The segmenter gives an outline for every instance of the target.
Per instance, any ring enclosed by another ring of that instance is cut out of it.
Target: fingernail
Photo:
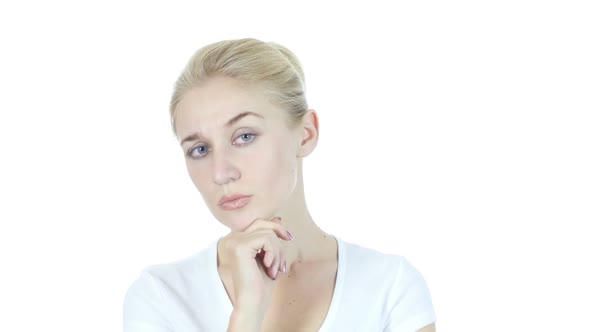
[[[287,234],[288,234],[290,240],[294,240],[294,238],[291,233],[287,230]]]
[[[284,262],[283,265],[282,270],[283,274],[286,274],[286,262]]]

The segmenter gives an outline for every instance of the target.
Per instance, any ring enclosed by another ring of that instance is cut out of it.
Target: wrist
[[[259,332],[261,329],[264,316],[259,310],[253,309],[252,310],[250,306],[245,308],[241,307],[235,307],[231,314],[230,319],[228,331],[253,332]]]

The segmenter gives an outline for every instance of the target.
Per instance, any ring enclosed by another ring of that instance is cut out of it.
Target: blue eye
[[[200,145],[202,146],[197,146],[191,149],[187,152],[187,155],[195,159],[197,159],[201,158],[205,155],[208,150],[209,149],[205,146]],[[195,150],[197,153],[197,155],[194,154]]]
[[[255,134],[251,133],[245,133],[241,135],[237,138],[242,138],[244,142],[244,143],[241,144],[245,144],[251,142],[254,138]]]
[[[186,153],[187,156],[193,159],[200,159],[204,157],[208,154],[209,150],[207,146],[203,145],[198,145],[188,150]],[[245,133],[240,135],[235,139],[233,144],[238,145],[236,146],[242,147],[246,146],[251,143],[252,143],[257,134],[251,133]],[[238,142],[239,139],[243,142]]]

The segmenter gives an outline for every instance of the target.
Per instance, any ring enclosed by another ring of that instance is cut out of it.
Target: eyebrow
[[[257,113],[249,111],[247,111],[239,114],[233,117],[225,124],[225,128],[229,127],[233,125],[243,118],[249,115],[252,115],[263,119],[265,118],[261,115]],[[182,140],[180,144],[181,145],[186,142],[191,141],[197,140],[200,137],[198,133],[195,133],[188,136],[183,139]]]

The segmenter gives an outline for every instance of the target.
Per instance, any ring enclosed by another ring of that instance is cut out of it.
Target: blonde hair
[[[207,45],[195,52],[176,81],[169,108],[171,125],[175,136],[177,135],[175,126],[174,113],[179,102],[188,91],[204,83],[209,79],[216,76],[221,76],[233,78],[243,82],[256,84],[262,87],[271,101],[285,109],[289,114],[291,125],[298,125],[308,108],[305,93],[305,79],[301,64],[295,55],[288,48],[273,42],[265,42],[251,38],[227,40]]]

